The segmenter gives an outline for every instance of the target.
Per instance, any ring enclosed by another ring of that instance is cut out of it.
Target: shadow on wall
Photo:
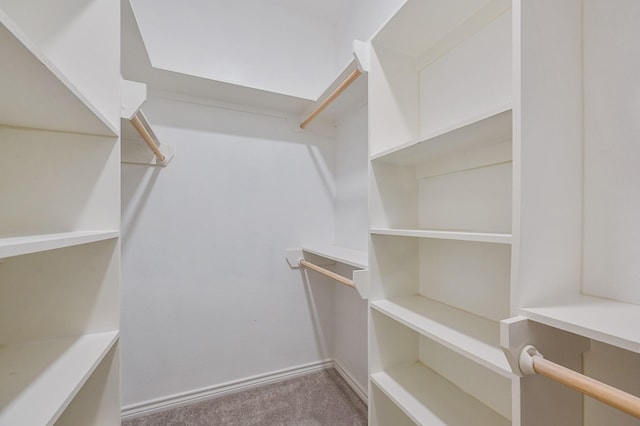
[[[333,312],[329,312],[326,307],[318,309],[317,293],[319,286],[333,286],[333,283],[328,279],[315,274],[310,277],[304,267],[299,269],[305,293],[305,297],[313,328],[314,336],[314,340],[317,345],[318,352],[324,359],[333,358],[333,349],[328,342],[332,342],[333,338],[332,333],[327,333],[326,324],[331,323]]]
[[[121,194],[121,207],[122,211],[121,216],[121,249],[124,257],[128,247],[129,236],[136,228],[138,222],[160,173],[163,168],[140,165],[133,165],[123,164],[121,168],[122,178],[122,182],[126,181],[128,185],[122,185]]]

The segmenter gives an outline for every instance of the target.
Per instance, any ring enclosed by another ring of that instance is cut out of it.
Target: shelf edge
[[[491,243],[504,244],[512,244],[512,234],[498,233],[484,233],[476,232],[454,231],[429,230],[413,229],[372,228],[371,228],[369,232],[373,235],[382,235],[406,237],[419,238],[424,238],[454,240]]]
[[[333,245],[321,246],[306,245],[302,246],[302,250],[312,254],[326,258],[337,262],[346,264],[361,269],[367,269],[368,265],[367,263],[363,263],[360,259],[355,258],[356,253],[362,256],[363,254],[366,260],[367,253],[363,251]],[[342,256],[337,255],[330,250],[322,250],[327,247],[334,247],[339,250],[353,252],[354,257]]]
[[[18,237],[0,238],[0,259],[68,247],[102,241],[119,237],[119,231],[115,230],[109,231],[78,231],[65,233],[45,234],[33,235],[22,237]]]
[[[38,420],[38,424],[54,424],[77,395],[90,377],[119,339],[119,331],[116,330],[57,339],[51,339],[50,341],[67,341],[72,342],[72,346],[84,337],[99,338],[99,345],[89,341],[85,345],[95,346],[91,352],[94,356],[89,359],[75,375],[74,380],[66,389],[54,406],[49,407],[50,411],[44,412],[39,416],[42,423]],[[30,390],[31,396],[40,398],[48,391],[41,387],[53,380],[58,381],[62,373],[72,361],[64,355],[53,359],[47,371],[48,378],[46,383]],[[4,411],[0,417],[0,423],[15,424],[25,424],[21,409],[24,408],[25,401],[20,401],[18,407],[14,407],[10,412]],[[49,340],[16,343],[16,346],[28,345],[41,342],[46,344]],[[28,418],[35,420],[33,411]],[[27,406],[33,406],[29,402]]]
[[[512,110],[512,103],[505,105],[501,105],[485,113],[477,115],[452,125],[446,126],[427,135],[421,136],[396,146],[371,155],[370,161],[375,162],[379,161],[383,162],[385,157],[422,144],[427,144],[454,132],[478,125],[484,121],[496,118],[501,114],[510,113]]]
[[[636,353],[640,353],[640,340],[635,340],[630,337],[625,337],[594,328],[586,324],[582,324],[578,321],[573,321],[563,318],[558,315],[553,315],[539,311],[546,308],[560,308],[557,306],[549,306],[547,307],[539,307],[519,308],[520,314],[530,320],[571,333],[602,342]],[[620,302],[621,305],[629,305],[624,303]]]

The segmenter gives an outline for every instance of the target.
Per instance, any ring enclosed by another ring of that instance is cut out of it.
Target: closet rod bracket
[[[536,356],[544,358],[542,354],[532,345],[526,345],[522,350],[519,357],[519,367],[521,372],[525,375],[532,375],[536,374],[533,361],[533,357]]]
[[[591,343],[590,339],[530,320],[523,316],[518,316],[500,321],[500,344],[514,374],[523,377],[531,374],[531,366],[526,361],[520,361],[528,354],[536,354],[532,348],[537,348],[551,359],[563,360],[580,358],[582,354],[590,349]]]
[[[520,370],[526,375],[532,375],[539,374],[577,391],[637,418],[640,418],[640,397],[634,395],[626,392],[544,358],[533,345],[528,345],[523,348],[519,358]]]

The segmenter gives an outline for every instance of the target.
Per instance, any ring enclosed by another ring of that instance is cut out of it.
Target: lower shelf
[[[489,408],[442,377],[420,363],[416,363],[392,368],[386,371],[371,374],[371,381],[409,417],[417,424],[433,426],[442,425],[481,425],[494,426],[509,425],[510,421]]]
[[[530,307],[521,308],[521,314],[530,319],[553,327],[619,347],[640,354],[640,306],[616,301],[583,295],[578,295],[572,300],[550,306]]]
[[[43,425],[53,424],[60,416],[118,339],[118,331],[72,337],[22,343],[0,347],[0,425]]]
[[[405,296],[386,300],[371,301],[371,308],[395,320],[454,351],[461,354],[506,378],[511,378],[513,374],[506,358],[499,345],[499,327],[498,323],[435,301],[421,296]]]

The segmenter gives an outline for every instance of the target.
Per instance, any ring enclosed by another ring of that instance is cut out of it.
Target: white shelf
[[[25,128],[45,129],[69,132],[109,136],[117,136],[118,132],[105,118],[80,92],[46,57],[10,18],[0,9],[0,49],[5,59],[0,62],[0,125]]]
[[[520,309],[521,314],[531,320],[628,350],[640,354],[640,306],[611,300],[588,296],[580,295],[569,301],[548,306],[540,307],[526,307]]]
[[[419,363],[397,367],[385,371],[372,374],[370,380],[407,415],[417,424],[430,426],[443,425],[451,426],[482,425],[492,426],[509,425],[509,421],[448,381],[441,376]]]
[[[468,358],[506,378],[512,378],[513,374],[506,358],[499,345],[499,324],[487,319],[449,306],[421,296],[406,296],[385,300],[371,301],[372,308],[416,331],[422,335]]]
[[[505,244],[512,244],[512,234],[484,233],[461,231],[447,231],[433,230],[409,229],[372,228],[369,233],[376,235],[384,235],[406,237],[425,238],[481,242]]]
[[[0,425],[49,425],[54,423],[66,408],[101,361],[118,339],[118,332],[108,332],[75,337],[24,343],[0,347]]]
[[[512,136],[512,114],[511,105],[501,107],[487,113],[461,122],[415,140],[370,156],[372,161],[402,165],[417,165],[424,162],[459,154],[466,150],[486,147],[510,140]]]
[[[497,17],[511,6],[511,0],[494,0],[481,2],[472,0],[458,0],[453,8],[449,4],[420,0],[410,0],[405,2],[395,15],[373,36],[372,41],[377,45],[382,45],[389,49],[395,50],[417,59],[417,66],[421,65],[430,57],[435,57],[451,49]]]
[[[84,244],[115,238],[119,236],[119,231],[78,231],[72,232],[49,234],[33,235],[18,237],[0,238],[0,259],[15,256],[32,253]]]
[[[310,128],[314,122],[334,123],[340,120],[345,114],[367,103],[367,73],[362,73],[346,90],[326,107],[309,125]],[[301,122],[334,92],[358,66],[356,60],[352,59],[342,70],[327,86],[323,93],[321,93],[317,100],[306,107],[300,117]]]
[[[315,246],[303,246],[302,250],[328,259],[362,269],[367,269],[368,261],[366,252],[333,245],[321,245]]]

